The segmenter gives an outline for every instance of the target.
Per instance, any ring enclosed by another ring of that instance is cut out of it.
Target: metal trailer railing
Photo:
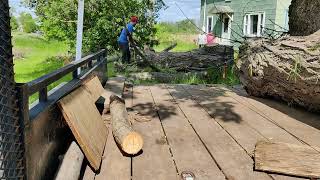
[[[67,65],[55,71],[30,82],[22,84],[17,84],[16,88],[18,93],[19,105],[20,114],[20,118],[23,125],[25,136],[28,136],[29,131],[42,131],[46,131],[43,129],[35,129],[34,125],[32,130],[30,130],[32,125],[39,115],[44,112],[56,105],[56,102],[66,95],[68,94],[81,85],[84,79],[90,75],[94,74],[98,76],[102,83],[106,82],[107,78],[106,64],[106,50],[103,49],[95,53],[89,55],[83,58],[79,61],[74,61]],[[28,148],[34,144],[29,142],[25,142],[26,151],[28,155],[25,157],[26,167],[26,176],[29,180],[41,175],[37,174],[30,175],[30,172],[34,172],[35,170],[31,168],[37,168],[30,162],[38,153],[30,152]],[[66,76],[72,74],[72,80],[66,82],[51,94],[48,94],[48,86]],[[29,97],[36,93],[39,93],[39,98],[37,102],[33,103],[33,107],[29,108]],[[81,67],[81,74],[78,75],[77,69]],[[49,173],[45,172],[46,176],[44,177],[48,178],[48,174]],[[50,178],[54,172],[50,172]],[[32,137],[37,139],[39,137]]]

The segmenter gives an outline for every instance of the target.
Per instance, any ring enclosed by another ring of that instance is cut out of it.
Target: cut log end
[[[143,145],[143,139],[140,134],[139,134],[136,132],[131,132],[123,139],[122,148],[125,153],[133,155],[136,154],[142,149]]]

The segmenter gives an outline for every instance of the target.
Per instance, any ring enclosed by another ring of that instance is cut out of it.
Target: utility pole
[[[84,10],[84,0],[78,0],[78,12],[77,29],[77,33],[76,50],[76,61],[80,61],[82,57],[82,46],[83,32],[83,28]],[[81,72],[81,68],[78,68],[78,76]]]
[[[205,33],[206,31],[205,23],[206,21],[206,14],[207,0],[204,0],[204,4],[203,17],[203,24],[202,29]]]

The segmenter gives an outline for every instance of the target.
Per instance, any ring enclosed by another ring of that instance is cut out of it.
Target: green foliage
[[[134,36],[137,41],[141,43],[147,43],[151,41],[156,31],[153,25],[157,16],[157,11],[161,8],[162,4],[161,3],[154,6],[151,0],[116,0],[118,1],[110,0],[94,0],[90,1],[85,1],[84,30],[84,39],[83,37],[84,52],[92,52],[102,48],[106,48],[110,50],[114,50],[118,48],[117,39],[125,24],[129,22],[129,18],[133,15],[139,16],[139,23],[136,27],[136,31]],[[36,13],[42,23],[41,28],[47,39],[56,39],[65,41],[69,44],[71,49],[74,49],[76,37],[77,7],[77,0],[53,0],[49,1],[45,0],[26,0],[26,4],[36,7]]]
[[[11,16],[10,23],[12,31],[13,30],[17,30],[19,26],[17,18],[15,16]]]
[[[294,60],[294,66],[291,70],[287,79],[288,80],[294,80],[295,83],[297,81],[297,77],[300,77],[299,73],[300,71],[301,65],[300,61],[301,63],[301,57],[296,57]]]
[[[23,30],[23,32],[27,33],[31,33],[36,31],[38,28],[38,27],[35,21],[31,15],[32,14],[26,13],[21,13],[19,19],[20,22]]]

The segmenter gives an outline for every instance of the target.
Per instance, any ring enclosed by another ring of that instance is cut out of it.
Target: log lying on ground
[[[249,94],[254,96],[265,97],[269,96],[282,99],[290,104],[296,104],[307,108],[313,111],[320,111],[320,31],[319,31],[309,36],[303,37],[292,37],[288,36],[274,41],[264,39],[254,40],[240,47],[239,59],[237,64],[240,80]]]
[[[177,46],[177,43],[173,43],[173,44],[163,50],[162,52],[168,52],[173,49]]]
[[[224,46],[218,45],[216,46],[206,47],[187,52],[165,52],[157,53],[150,51],[146,51],[146,58],[150,63],[156,65],[154,66],[159,66],[167,68],[171,68],[180,71],[189,71],[196,68],[201,68],[218,67],[222,66],[225,62],[232,63],[234,58],[234,54],[233,47],[229,46]]]
[[[142,148],[143,144],[143,140],[140,134],[134,131],[131,125],[128,120],[128,114],[126,109],[124,100],[113,94],[110,98],[110,106],[111,120],[113,136],[120,147],[125,153],[133,155],[138,153]]]
[[[319,19],[320,11],[320,1],[318,0],[292,0],[289,10],[289,29],[291,35],[298,36],[304,36],[309,35],[315,32],[320,29],[320,17]]]

